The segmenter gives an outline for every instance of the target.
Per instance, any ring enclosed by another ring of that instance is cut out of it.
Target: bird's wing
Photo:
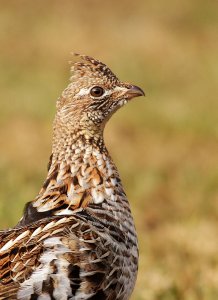
[[[39,294],[45,297],[49,295],[53,295],[53,299],[67,299],[76,295],[81,295],[81,299],[88,299],[90,296],[98,294],[101,299],[106,299],[103,286],[107,285],[105,278],[112,270],[112,262],[115,257],[111,257],[110,244],[100,227],[95,231],[96,227],[86,223],[85,219],[75,216],[55,217],[46,220],[42,220],[25,227],[22,227],[0,232],[0,299],[19,299],[23,300],[38,299]]]

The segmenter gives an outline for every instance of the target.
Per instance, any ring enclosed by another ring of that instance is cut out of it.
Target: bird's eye
[[[96,97],[101,97],[104,93],[104,89],[102,87],[96,86],[94,87],[90,90],[90,92],[91,96]]]

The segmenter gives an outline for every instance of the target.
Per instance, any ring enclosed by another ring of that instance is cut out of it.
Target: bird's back
[[[83,212],[81,215],[61,217],[53,217],[49,219],[41,220],[28,226],[10,230],[6,232],[1,232],[0,237],[0,299],[20,299],[24,300],[37,299],[128,299],[128,293],[131,293],[132,286],[128,284],[130,277],[134,277],[137,270],[137,252],[133,253],[133,247],[126,248],[126,237],[120,231],[112,232],[110,228],[106,230],[105,225],[95,218]],[[138,245],[134,245],[136,251]]]

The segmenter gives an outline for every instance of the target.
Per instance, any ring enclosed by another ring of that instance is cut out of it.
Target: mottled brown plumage
[[[15,228],[0,232],[0,299],[46,300],[119,299],[129,299],[135,284],[138,265],[138,250],[136,233],[128,201],[124,192],[118,172],[105,146],[103,138],[103,131],[107,121],[115,111],[134,97],[145,95],[143,91],[137,87],[120,81],[106,65],[88,56],[78,55],[79,60],[73,64],[71,81],[57,102],[57,111],[54,123],[52,153],[48,167],[48,174],[43,186],[36,198],[27,204],[22,218]]]

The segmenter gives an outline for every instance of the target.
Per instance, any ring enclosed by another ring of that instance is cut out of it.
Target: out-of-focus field
[[[137,284],[131,300],[218,300],[218,1],[193,0],[173,1],[168,0],[102,1],[91,0],[63,1],[22,1],[1,1],[0,18],[0,89],[1,93],[0,112],[0,220],[1,229],[15,225],[22,213],[24,203],[35,197],[46,175],[46,167],[51,148],[52,122],[55,111],[55,101],[68,82],[70,51],[91,55],[107,63],[121,79],[141,86],[147,92],[147,98],[135,100],[116,114],[107,126],[106,135],[107,144],[120,172],[133,212],[139,237],[140,251],[140,264]]]

